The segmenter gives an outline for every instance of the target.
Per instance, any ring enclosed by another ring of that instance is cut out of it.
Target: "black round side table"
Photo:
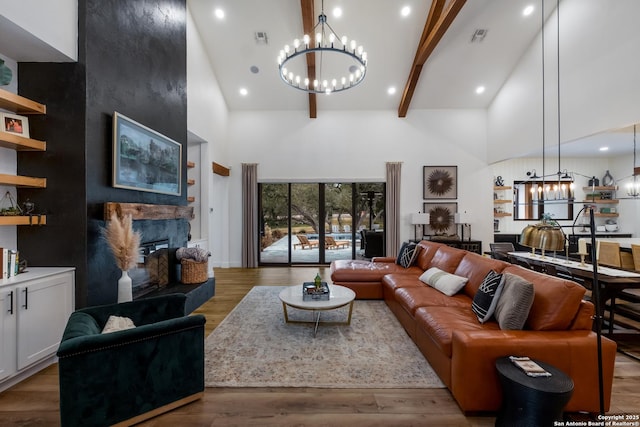
[[[529,427],[552,426],[555,421],[562,421],[564,408],[572,396],[574,385],[573,380],[563,372],[552,365],[537,360],[533,360],[552,375],[551,376],[535,377],[528,376],[507,357],[503,357],[496,360],[496,367],[502,388],[503,396],[502,406],[496,420],[496,426],[521,427]]]

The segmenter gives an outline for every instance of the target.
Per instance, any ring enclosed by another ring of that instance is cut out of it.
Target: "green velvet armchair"
[[[185,296],[180,293],[153,298],[135,300],[131,302],[86,308],[73,312],[67,324],[57,354],[59,359],[60,413],[62,426],[74,426],[131,425],[195,400],[202,397],[204,389],[204,325],[206,321],[203,315],[184,316]],[[133,320],[135,328],[105,334],[101,332],[110,315],[127,317]]]

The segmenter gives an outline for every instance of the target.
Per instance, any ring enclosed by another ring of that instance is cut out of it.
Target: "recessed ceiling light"
[[[343,12],[341,8],[339,7],[335,7],[332,12],[334,17],[337,18],[341,17]]]
[[[240,88],[239,92],[241,96],[245,96],[248,95],[248,90],[245,88]]]
[[[481,94],[485,92],[485,87],[483,86],[478,86],[475,91],[476,94]]]
[[[404,18],[405,17],[409,16],[411,12],[411,8],[408,6],[404,6],[401,10],[401,14]]]
[[[602,147],[601,148],[600,146],[599,151],[604,152],[609,150],[609,147],[605,146]]]
[[[224,19],[225,15],[225,13],[222,9],[218,8],[216,8],[214,12],[215,16],[219,19]]]
[[[396,92],[396,88],[392,86],[387,89],[387,93],[390,95],[394,95]]]
[[[523,13],[523,16],[528,16],[532,14],[534,10],[534,6],[533,5],[529,5],[525,7],[522,13]]]

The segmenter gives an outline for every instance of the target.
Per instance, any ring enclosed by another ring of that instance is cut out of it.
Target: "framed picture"
[[[457,211],[457,205],[456,201],[451,203],[423,203],[423,212],[430,214],[430,222],[425,228],[425,234],[433,236],[453,236],[457,235],[457,229],[454,216]]]
[[[457,166],[423,166],[423,199],[457,199]]]
[[[29,126],[27,117],[9,113],[0,112],[0,119],[2,126],[0,130],[5,133],[13,134],[27,138],[29,138]]]
[[[134,121],[115,111],[113,118],[113,187],[152,192],[181,196],[182,156],[182,145],[175,141],[145,126]]]

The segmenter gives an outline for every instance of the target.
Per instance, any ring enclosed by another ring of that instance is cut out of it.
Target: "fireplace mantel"
[[[104,205],[104,219],[109,220],[114,212],[119,216],[130,215],[133,220],[160,220],[183,219],[190,220],[194,218],[193,207],[172,205],[162,205],[135,203],[106,202]]]

